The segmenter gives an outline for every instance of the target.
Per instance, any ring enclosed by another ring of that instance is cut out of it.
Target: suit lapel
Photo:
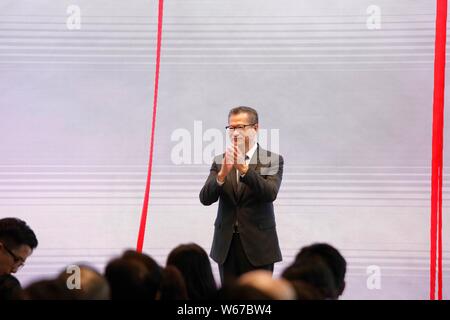
[[[259,167],[260,163],[260,161],[259,157],[261,150],[259,144],[258,144],[256,149],[251,159],[250,158],[249,167],[250,169],[255,170]]]

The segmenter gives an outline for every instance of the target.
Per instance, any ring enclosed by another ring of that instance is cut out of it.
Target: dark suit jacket
[[[283,158],[279,155],[263,149],[258,146],[250,162],[249,168],[245,176],[240,179],[242,183],[238,194],[236,171],[234,167],[227,176],[223,185],[219,186],[216,180],[224,154],[217,156],[214,160],[208,177],[199,195],[201,203],[208,206],[219,200],[217,216],[214,224],[215,228],[210,257],[218,263],[223,264],[227,256],[233,234],[233,224],[238,220],[240,238],[244,250],[250,262],[255,266],[267,265],[282,260],[276,229],[273,202],[276,198],[282,181],[283,165]]]

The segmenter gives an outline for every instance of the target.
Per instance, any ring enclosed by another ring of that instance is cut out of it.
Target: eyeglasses
[[[11,251],[7,246],[3,244],[4,249],[10,254],[14,261],[14,265],[17,265],[17,268],[20,268],[24,266],[25,262],[23,258],[18,256]]]
[[[248,127],[254,126],[257,123],[253,123],[253,124],[242,125],[232,126],[226,126],[225,128],[227,131],[232,132],[236,130],[241,131],[245,130]]]

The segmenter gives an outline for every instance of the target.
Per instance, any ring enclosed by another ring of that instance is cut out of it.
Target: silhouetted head
[[[333,274],[327,264],[319,256],[309,258],[307,261],[303,261],[300,263],[294,263],[282,272],[282,277],[290,281],[300,281],[308,284],[314,287],[320,294],[322,299],[337,299],[337,291],[335,285]]]
[[[133,299],[150,300],[154,300],[156,296],[161,280],[161,268],[152,258],[144,254],[129,250],[125,252],[122,256],[109,262],[105,270],[105,276],[109,283],[111,291],[111,298],[114,300],[128,300]]]
[[[308,283],[301,281],[290,281],[290,282],[294,289],[296,293],[296,299],[299,300],[320,300],[324,299],[324,297],[322,293],[312,285]]]
[[[167,261],[167,266],[172,265],[176,267],[181,273],[185,281],[188,293],[189,299],[206,299],[215,294],[217,287],[212,272],[211,265],[207,253],[197,244],[192,243],[190,244],[184,244],[177,247],[170,252]]]
[[[307,261],[312,257],[316,257],[317,256],[321,257],[331,270],[337,291],[339,297],[342,294],[345,288],[346,261],[339,251],[330,245],[325,243],[317,243],[309,246],[303,247],[297,255],[295,259],[295,264],[300,264]]]
[[[162,278],[157,298],[157,300],[188,300],[188,295],[186,285],[183,277],[181,273],[175,266],[170,265],[165,267],[162,274]]]

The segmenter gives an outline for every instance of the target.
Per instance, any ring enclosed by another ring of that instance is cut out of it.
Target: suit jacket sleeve
[[[219,171],[219,167],[214,160],[210,170],[210,173],[204,185],[199,194],[200,201],[202,204],[207,206],[212,204],[217,201],[222,191],[223,187],[217,183],[217,175]]]
[[[273,202],[277,197],[278,192],[281,184],[283,172],[283,167],[284,161],[282,156],[279,156],[278,163],[276,164],[271,164],[272,167],[269,169],[265,168],[265,169],[274,173],[264,176],[264,177],[254,170],[250,168],[245,175],[241,177],[241,181],[249,186],[252,190],[262,201],[269,202]]]

